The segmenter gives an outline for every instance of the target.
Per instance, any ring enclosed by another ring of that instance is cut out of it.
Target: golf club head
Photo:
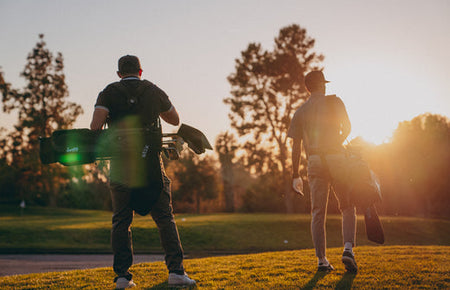
[[[177,133],[178,136],[182,137],[185,142],[187,143],[189,148],[193,150],[196,154],[200,154],[204,153],[207,149],[211,150],[213,149],[206,137],[201,131],[185,124],[182,124],[179,129]]]

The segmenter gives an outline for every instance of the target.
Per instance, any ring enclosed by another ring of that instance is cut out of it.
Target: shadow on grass
[[[356,275],[356,273],[346,272],[341,279],[337,284],[335,288],[336,289],[343,290],[352,288],[353,280],[355,279]]]
[[[160,284],[147,288],[143,288],[146,290],[162,289],[169,289],[168,287],[168,283],[166,282],[161,283]]]
[[[147,290],[164,289],[173,290],[177,290],[181,289],[185,290],[198,289],[196,285],[194,286],[188,286],[182,287],[184,286],[173,287],[169,287],[167,281],[162,283],[161,283],[152,287],[146,288],[144,289]]]
[[[315,274],[307,284],[300,289],[303,290],[307,290],[314,289],[318,281],[324,278],[328,273],[329,272],[321,271],[317,271]]]

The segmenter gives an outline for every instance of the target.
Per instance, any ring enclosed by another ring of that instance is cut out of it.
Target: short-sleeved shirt
[[[134,113],[130,112],[129,97],[120,90],[119,86],[123,85],[130,95],[135,95],[137,98],[136,108],[141,116],[145,117],[144,123],[151,123],[156,121],[161,113],[169,110],[173,106],[166,93],[154,84],[146,80],[141,80],[136,77],[123,78],[120,82],[115,82],[110,84],[101,92],[100,92],[95,105],[96,108],[101,108],[105,109],[109,112],[108,125],[111,126],[125,117]]]
[[[302,139],[307,155],[309,155],[313,152],[332,152],[341,149],[343,141],[347,136],[341,135],[346,129],[350,130],[350,122],[346,111],[345,106],[340,98],[334,95],[326,95],[318,93],[314,93],[295,113],[291,121],[287,136],[294,139]]]
[[[115,82],[108,85],[99,95],[96,102],[95,107],[104,109],[109,112],[107,121],[110,128],[119,129],[136,129],[151,128],[159,118],[160,113],[167,111],[172,107],[172,105],[166,93],[151,82],[134,77],[123,78],[120,82]],[[145,146],[149,141],[149,135],[138,133],[132,130],[109,130],[109,134],[106,135],[105,143],[111,140],[115,140],[106,145],[114,155],[111,161],[110,181],[115,183],[124,184],[132,188],[138,188],[148,186],[161,186],[163,171],[161,165],[159,150],[153,150],[150,144],[149,151],[144,154]],[[161,127],[154,127],[157,134],[161,132]],[[155,135],[156,140],[161,141],[159,135]],[[133,104],[130,103],[130,99],[133,99]],[[157,171],[153,168],[161,168]]]

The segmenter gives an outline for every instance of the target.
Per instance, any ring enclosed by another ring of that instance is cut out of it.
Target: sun
[[[352,126],[351,134],[349,138],[353,138],[359,136],[361,137],[366,141],[377,145],[389,142],[393,134],[399,123],[404,112],[400,112],[402,108],[398,106],[395,112],[391,111],[394,109],[386,109],[387,100],[373,96],[369,96],[367,100],[361,99],[351,99],[346,103],[347,110]],[[390,103],[393,104],[392,100]]]
[[[395,129],[395,121],[387,119],[382,122],[378,120],[359,118],[358,122],[354,121],[352,127],[352,131],[348,139],[352,139],[358,136],[362,137],[366,141],[371,143],[377,145],[390,142],[392,136]]]
[[[364,63],[352,64],[351,69],[346,70],[343,68],[335,72],[331,71],[328,78],[332,81],[327,87],[327,94],[337,94],[344,102],[352,125],[352,129],[349,139],[359,136],[367,141],[378,145],[390,141],[395,130],[400,122],[411,119],[420,114],[425,113],[424,109],[427,105],[426,100],[423,96],[428,94],[426,80],[421,78],[410,71],[397,67],[390,63],[369,61]]]

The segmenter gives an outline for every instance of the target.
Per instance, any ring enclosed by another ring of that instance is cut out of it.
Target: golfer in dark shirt
[[[141,80],[142,72],[139,60],[136,56],[127,55],[120,58],[118,64],[118,76],[122,79],[107,86],[98,96],[91,124],[91,130],[101,130],[106,122],[111,129],[140,129],[158,127],[159,117],[168,123],[175,126],[179,124],[179,117],[177,112],[165,92],[149,81]],[[112,232],[111,236],[114,259],[113,269],[117,275],[115,279],[116,288],[128,288],[136,286],[128,269],[132,266],[133,251],[132,247],[131,228],[134,212],[130,204],[130,187],[137,186],[141,183],[147,183],[146,176],[139,167],[129,160],[113,160],[111,162],[110,184],[113,207]],[[165,174],[162,167],[162,189],[156,202],[151,209],[151,215],[159,230],[161,242],[165,252],[165,260],[169,273],[168,282],[169,286],[188,286],[195,285],[195,281],[188,277],[183,266],[183,251],[174,218],[171,200],[170,181]],[[140,143],[133,140],[129,141],[138,147]],[[134,111],[140,112],[137,115]]]

